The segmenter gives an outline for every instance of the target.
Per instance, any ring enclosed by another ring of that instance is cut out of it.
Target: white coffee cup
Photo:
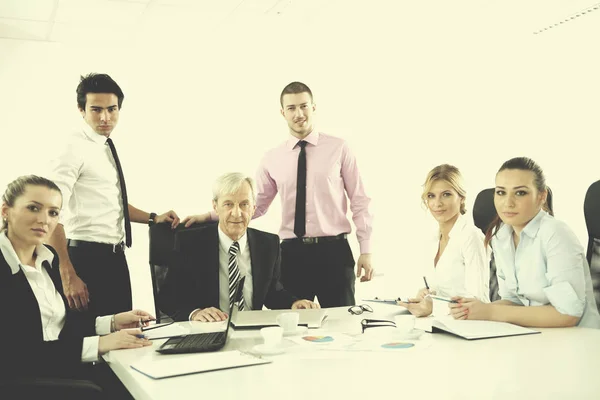
[[[402,333],[407,333],[413,330],[413,329],[415,325],[415,316],[413,315],[398,315],[394,317],[394,318],[396,326],[396,329]]]
[[[282,339],[283,331],[282,327],[265,327],[260,330],[261,335],[264,341],[264,345],[267,347],[275,347],[279,345]]]
[[[295,312],[286,312],[278,315],[276,319],[277,324],[282,328],[284,332],[296,332],[299,320],[299,313]]]

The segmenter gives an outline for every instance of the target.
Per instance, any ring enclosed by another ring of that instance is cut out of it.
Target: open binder
[[[437,319],[433,318],[431,322],[432,332],[440,331],[444,331],[469,340],[491,338],[521,335],[535,334],[541,332],[527,328],[504,322],[469,320],[455,320],[451,318],[443,318]]]

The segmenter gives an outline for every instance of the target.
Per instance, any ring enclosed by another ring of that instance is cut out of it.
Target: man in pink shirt
[[[346,237],[351,231],[351,225],[346,216],[348,197],[357,233],[361,254],[358,260],[356,277],[364,281],[372,280],[373,273],[371,259],[370,240],[373,218],[368,209],[370,199],[365,192],[356,161],[347,144],[343,139],[327,135],[314,129],[313,115],[316,109],[311,90],[302,82],[292,82],[285,87],[280,95],[281,113],[288,123],[290,138],[265,154],[258,169],[256,180],[258,192],[255,218],[265,214],[276,195],[280,193],[282,204],[282,221],[279,233],[281,240],[281,281],[286,289],[301,298],[312,300],[316,295],[322,307],[354,305],[354,259]],[[188,227],[191,223],[217,219],[216,215],[206,214],[187,217],[184,221]]]

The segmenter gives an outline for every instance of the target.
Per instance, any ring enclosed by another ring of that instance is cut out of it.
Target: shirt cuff
[[[371,249],[370,240],[364,240],[360,242],[359,241],[360,253],[362,254],[366,254],[371,253]]]
[[[543,289],[551,305],[555,307],[558,312],[571,316],[580,317],[583,315],[585,304],[584,300],[580,300],[575,291],[569,282],[563,281]]]
[[[97,335],[106,335],[111,333],[110,329],[112,328],[110,327],[112,315],[108,315],[110,316],[101,316],[96,318],[95,327],[95,331]]]
[[[92,337],[87,337],[83,338],[83,342],[81,358],[82,362],[87,363],[94,362],[98,361],[98,356],[99,336],[94,336]]]
[[[189,314],[188,320],[191,321],[192,321],[192,316],[197,312],[201,310],[201,308],[198,308],[194,310]]]

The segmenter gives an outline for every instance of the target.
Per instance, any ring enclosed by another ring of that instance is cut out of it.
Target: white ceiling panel
[[[104,0],[60,0],[59,7],[55,21],[60,23],[75,24],[86,24],[91,22],[95,22],[111,24],[135,24],[142,15],[148,4],[135,2],[131,2]]]
[[[59,0],[0,0],[0,18],[9,18],[29,20],[44,21],[51,19],[53,11]]]
[[[11,19],[0,18],[0,38],[4,38],[28,40],[46,40],[46,37],[48,29],[48,22],[40,21],[31,21]]]
[[[54,23],[49,40],[54,42],[69,43],[99,43],[107,44],[115,42],[124,43],[134,35],[132,28],[126,25],[109,25],[102,23],[93,22],[84,26],[77,24]],[[101,58],[107,55],[100,51],[97,57]]]
[[[241,3],[242,3],[246,0],[156,0],[152,2],[152,5],[160,5],[176,7],[185,7],[189,9],[199,9],[209,11],[230,11],[232,10]]]

